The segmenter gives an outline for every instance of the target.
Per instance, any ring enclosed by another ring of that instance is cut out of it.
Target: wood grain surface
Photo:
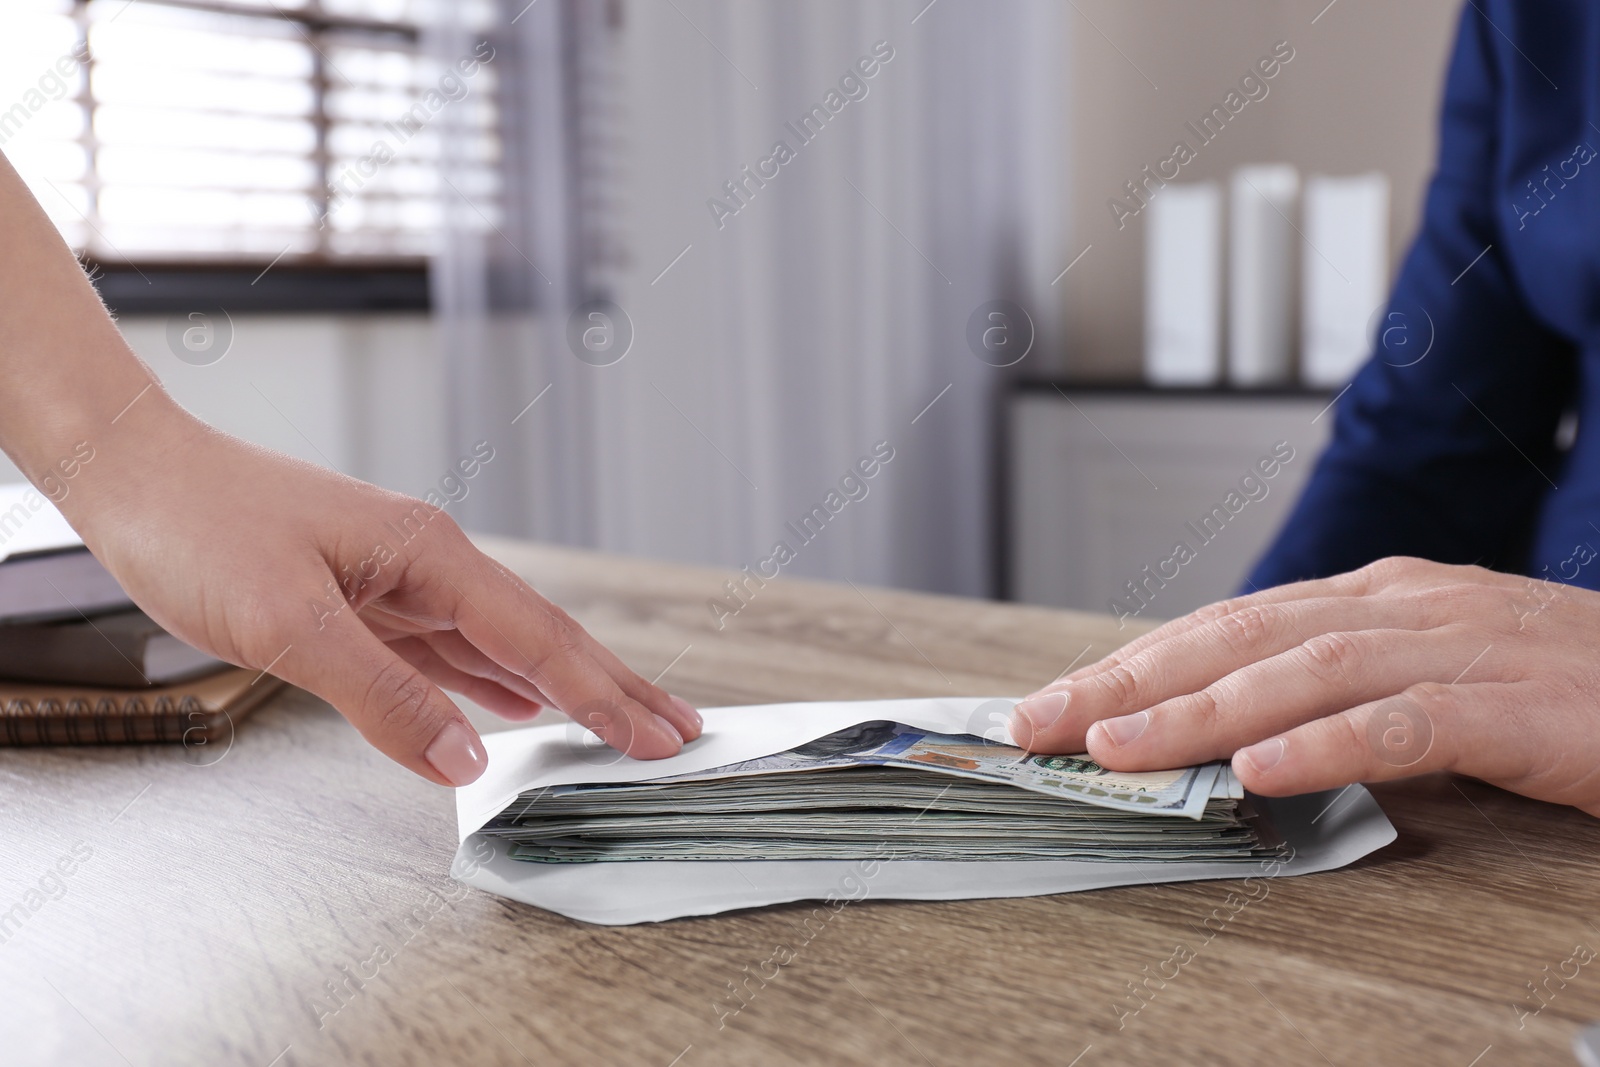
[[[938,903],[859,901],[818,927],[807,904],[620,929],[589,926],[476,892],[448,879],[455,842],[452,797],[389,763],[320,701],[291,690],[241,724],[231,746],[0,750],[0,1064],[268,1065],[773,1064],[1444,1064],[1458,1067],[1573,1062],[1567,1047],[1577,1026],[1600,1016],[1600,822],[1464,780],[1433,776],[1374,790],[1401,833],[1398,842],[1345,871],[1277,881],[1243,907],[1234,881],[1145,886],[1032,899]],[[1020,693],[1133,637],[1105,617],[800,581],[772,582],[719,631],[707,605],[730,574],[484,539],[484,546],[563,605],[646,676],[703,705],[789,700]],[[768,964],[780,944],[795,950],[786,966]]]

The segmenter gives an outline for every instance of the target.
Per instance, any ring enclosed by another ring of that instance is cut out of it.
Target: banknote
[[[714,779],[772,775],[845,767],[902,766],[944,775],[998,782],[1049,795],[1070,798],[1093,806],[1199,818],[1224,765],[1210,764],[1156,772],[1116,772],[1102,767],[1086,755],[1041,755],[971,735],[943,735],[888,721],[874,721],[854,726],[786,752],[694,773],[623,785],[582,785],[559,787],[554,792],[640,789]]]
[[[876,858],[983,860],[1087,859],[1144,862],[1184,859],[1247,860],[1271,850],[1277,840],[1228,769],[1221,764],[1136,774],[1107,771],[1086,756],[1037,756],[975,736],[934,734],[886,721],[859,725],[780,754],[683,775],[626,783],[564,785],[527,793],[482,829],[510,844],[512,857],[538,863],[643,860],[739,860]]]

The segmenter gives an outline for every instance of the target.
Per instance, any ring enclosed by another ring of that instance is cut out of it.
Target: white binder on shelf
[[[1270,386],[1290,383],[1294,374],[1294,354],[1298,333],[1296,322],[1298,246],[1300,239],[1295,226],[1300,188],[1298,171],[1289,164],[1241,166],[1232,176],[1230,194],[1228,377],[1232,384],[1243,386]]]
[[[1150,202],[1146,224],[1145,311],[1145,377],[1150,383],[1165,386],[1199,386],[1216,384],[1221,378],[1222,252],[1222,196],[1215,182],[1169,184]]]
[[[1337,388],[1349,379],[1373,350],[1375,316],[1387,298],[1390,185],[1382,172],[1346,177],[1313,176],[1307,180],[1304,193],[1303,316],[1302,378],[1309,385]]]

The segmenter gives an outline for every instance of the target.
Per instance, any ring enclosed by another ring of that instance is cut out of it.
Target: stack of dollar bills
[[[1280,841],[1223,763],[1141,774],[1109,771],[1084,756],[1038,755],[971,735],[938,735],[884,720],[850,727],[787,752],[689,774],[638,782],[564,785],[526,792],[482,830],[511,844],[513,858],[546,863],[654,860],[772,860],[884,858],[915,860],[1248,860],[1271,853]]]

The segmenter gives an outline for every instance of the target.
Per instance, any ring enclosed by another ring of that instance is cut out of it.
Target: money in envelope
[[[809,898],[945,899],[1042,894],[1131,883],[1310,873],[1343,865],[1394,839],[1394,830],[1365,789],[1278,801],[1246,795],[1224,763],[1137,774],[1109,771],[1086,756],[1031,755],[994,736],[1015,702],[1004,697],[770,705],[705,710],[705,734],[671,759],[640,763],[599,746],[575,725],[554,724],[488,735],[490,771],[457,795],[462,843],[452,873],[470,885],[584,920],[608,924],[647,921]]]

